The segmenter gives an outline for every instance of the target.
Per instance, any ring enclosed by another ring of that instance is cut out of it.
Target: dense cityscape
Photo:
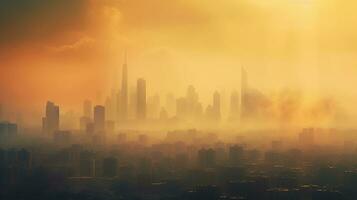
[[[159,95],[148,99],[145,79],[138,79],[134,98],[129,98],[128,81],[128,67],[125,62],[122,67],[122,77],[121,90],[112,92],[103,105],[93,105],[90,100],[84,100],[82,112],[83,116],[78,119],[79,129],[66,130],[61,128],[60,107],[49,100],[46,104],[41,129],[27,129],[19,124],[4,121],[0,123],[1,148],[0,153],[1,195],[3,199],[265,199],[269,200],[292,199],[353,199],[357,197],[354,187],[357,183],[355,131],[316,127],[295,129],[241,128],[252,118],[256,118],[261,104],[251,103],[265,100],[264,95],[248,89],[247,74],[243,68],[241,72],[242,80],[240,92],[233,91],[230,100],[230,111],[227,118],[222,118],[220,96],[219,92],[214,92],[212,104],[204,110],[194,87],[189,86],[185,97],[174,99],[173,95],[168,95],[166,107],[161,107]],[[226,126],[232,123],[236,126]]]
[[[194,0],[0,0],[0,200],[357,200],[357,89],[357,36],[356,19],[357,1],[325,0],[226,0],[220,1]]]

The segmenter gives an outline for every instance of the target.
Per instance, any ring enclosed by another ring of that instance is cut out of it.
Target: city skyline
[[[239,72],[243,65],[249,72],[252,86],[265,93],[287,90],[299,91],[311,98],[329,97],[337,101],[356,119],[357,109],[354,105],[357,95],[354,88],[356,71],[354,55],[355,39],[353,2],[351,7],[342,2],[335,0],[324,2],[320,0],[304,1],[288,1],[278,0],[268,3],[251,0],[234,1],[230,0],[216,4],[212,2],[202,3],[196,0],[186,3],[175,1],[169,4],[161,0],[155,0],[151,3],[134,1],[123,3],[119,0],[102,2],[96,1],[65,2],[56,0],[53,4],[47,3],[41,5],[28,1],[27,6],[18,8],[16,3],[6,0],[1,2],[2,19],[1,24],[5,28],[0,43],[1,77],[0,91],[0,102],[8,108],[13,108],[15,114],[20,111],[26,111],[24,115],[42,115],[43,104],[48,100],[56,101],[67,110],[78,110],[84,98],[96,101],[96,96],[102,96],[101,102],[110,93],[114,84],[114,77],[122,77],[120,66],[124,63],[124,52],[127,51],[130,64],[128,88],[135,87],[137,78],[144,77],[149,84],[148,91],[163,96],[167,93],[173,93],[177,96],[183,96],[188,85],[194,85],[204,103],[208,104],[214,91],[226,90],[226,93],[240,88]],[[66,15],[55,10],[71,8]],[[19,27],[23,27],[25,31],[18,31]]]
[[[76,118],[78,122],[71,122],[69,126],[63,126],[73,129],[78,129],[91,121],[89,116],[93,111],[88,108],[92,106],[93,102],[97,105],[102,105],[106,110],[105,116],[107,120],[117,123],[135,119],[146,119],[156,120],[160,119],[160,113],[164,112],[171,117],[167,119],[177,119],[181,121],[201,122],[206,121],[211,118],[218,122],[228,122],[235,123],[234,127],[238,128],[244,124],[260,123],[265,120],[272,120],[262,126],[279,127],[282,123],[285,128],[292,127],[303,127],[307,125],[313,125],[326,127],[349,127],[348,123],[338,124],[340,111],[333,99],[318,98],[310,102],[311,104],[301,105],[300,98],[305,98],[296,91],[283,91],[274,95],[263,93],[257,89],[249,85],[248,76],[245,67],[241,67],[239,76],[240,84],[240,88],[239,92],[235,89],[226,93],[226,90],[212,90],[211,99],[207,102],[203,101],[200,94],[192,84],[188,86],[185,97],[179,96],[172,96],[174,103],[171,103],[174,108],[169,108],[168,103],[168,99],[164,100],[165,94],[153,93],[147,90],[146,80],[138,77],[136,85],[129,90],[128,80],[131,80],[128,75],[127,54],[125,51],[124,62],[121,68],[119,67],[121,78],[116,78],[114,82],[121,82],[121,84],[113,87],[106,97],[92,99],[83,101],[80,109],[76,109],[75,113],[71,110],[62,109],[61,115],[57,109],[57,119],[60,115],[63,119],[69,114],[72,116],[64,121],[72,120]],[[7,121],[17,121],[22,112],[18,112],[16,119],[7,115]],[[39,126],[38,120],[32,120],[36,123],[26,123],[22,125]],[[58,129],[59,125],[55,125],[56,128],[50,128],[51,132]],[[47,123],[44,118],[42,122],[42,126]],[[59,124],[58,118],[56,122],[49,122]],[[142,94],[138,97],[138,90]],[[132,95],[129,102],[129,94]],[[49,100],[47,104],[53,104]],[[165,95],[173,94],[169,92]],[[140,106],[141,111],[137,110]],[[22,123],[24,122],[21,116]]]
[[[357,1],[324,0],[48,0],[0,0],[0,200],[11,200],[357,200],[357,171],[357,27]]]

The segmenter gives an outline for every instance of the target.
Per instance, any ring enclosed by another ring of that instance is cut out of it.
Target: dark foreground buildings
[[[310,142],[313,129],[304,129],[296,140],[296,144],[294,148],[285,147],[284,141],[266,141],[264,148],[257,148],[256,143],[225,143],[221,141],[211,133],[194,130],[176,131],[168,133],[166,138],[157,142],[150,142],[150,135],[139,131],[119,133],[109,145],[98,145],[98,141],[94,144],[86,140],[87,135],[77,135],[68,131],[58,131],[54,132],[55,142],[43,143],[39,145],[28,145],[24,148],[17,146],[0,148],[0,197],[7,200],[28,199],[59,199],[63,200],[76,199],[86,200],[93,199],[113,200],[118,199],[137,199],[148,200],[159,199],[192,200],[223,200],[227,199],[268,200],[352,200],[357,198],[357,193],[355,189],[357,185],[357,150],[348,151],[329,145],[321,146]],[[301,141],[309,140],[307,144],[300,146]]]

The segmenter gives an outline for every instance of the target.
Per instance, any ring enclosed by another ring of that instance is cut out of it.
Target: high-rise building
[[[17,124],[15,124],[7,122],[0,122],[0,139],[7,139],[13,137],[17,135],[18,129]]]
[[[127,61],[126,54],[125,56],[125,60],[123,66],[122,73],[122,77],[121,94],[121,107],[120,111],[121,115],[121,119],[127,119],[128,115],[128,76]]]
[[[93,115],[92,117],[92,102],[88,100],[85,100],[83,104],[83,116],[88,118],[91,119],[92,119]]]
[[[199,96],[195,89],[191,84],[187,89],[186,98],[186,119],[189,119],[194,120],[198,118],[200,114],[201,106],[199,102]]]
[[[202,105],[199,101],[199,96],[195,89],[192,85],[190,85],[187,90],[186,95],[185,97],[178,98],[176,102],[176,116],[187,121],[194,121],[200,118],[202,115],[203,110]]]
[[[94,128],[96,132],[99,132],[104,131],[105,127],[105,107],[100,105],[96,105],[94,109]]]
[[[51,134],[58,130],[59,130],[59,106],[56,105],[52,102],[48,101],[46,105],[46,116],[42,119],[43,131],[44,133]]]
[[[137,119],[141,119],[141,120],[146,118],[146,81],[143,79],[138,79],[137,82]]]
[[[212,110],[213,108],[213,115],[214,119],[219,120],[220,120],[221,116],[221,103],[220,94],[216,91],[213,96],[213,105]]]

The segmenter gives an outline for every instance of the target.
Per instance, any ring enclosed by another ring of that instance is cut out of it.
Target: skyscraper
[[[195,89],[192,85],[190,85],[187,90],[186,97],[186,106],[187,112],[185,117],[190,120],[197,119],[200,113],[200,109],[199,96]]]
[[[221,103],[220,94],[216,91],[213,96],[213,105],[212,110],[213,108],[213,115],[214,119],[219,120],[220,120],[221,116]]]
[[[94,128],[96,132],[104,131],[105,127],[105,107],[103,106],[97,105],[96,107],[95,105],[94,112]]]
[[[46,105],[46,115],[43,119],[43,132],[48,133],[46,134],[51,134],[55,131],[59,130],[59,106],[56,105],[52,102],[48,101]]]
[[[120,106],[121,119],[127,119],[128,115],[128,77],[127,60],[127,56],[125,52],[125,58],[122,71],[122,75],[121,100],[121,108]]]
[[[141,119],[141,120],[146,118],[146,81],[143,79],[138,79],[137,82],[137,119]]]

